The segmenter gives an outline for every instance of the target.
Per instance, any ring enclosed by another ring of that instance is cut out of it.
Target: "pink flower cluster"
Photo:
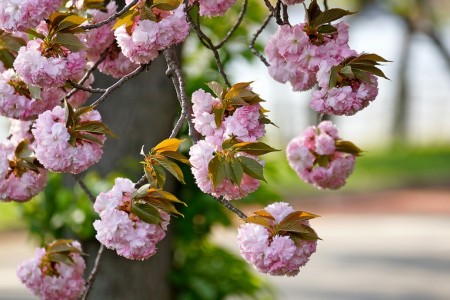
[[[260,182],[244,173],[240,186],[235,185],[228,179],[226,179],[215,188],[208,174],[208,164],[214,156],[216,148],[205,140],[201,140],[190,148],[190,162],[192,166],[191,170],[196,180],[197,185],[203,192],[208,193],[216,197],[223,197],[228,200],[234,200],[242,198],[258,189]]]
[[[131,61],[129,58],[125,57],[118,47],[111,47],[108,54],[105,59],[98,67],[99,71],[103,73],[111,76],[115,78],[119,78],[124,76],[135,70],[140,65]]]
[[[41,91],[41,99],[35,99],[31,97],[28,87],[16,74],[13,69],[9,69],[0,74],[0,115],[11,118],[24,120],[28,120],[34,118],[39,114],[58,105],[64,96],[64,92],[60,89],[50,88]]]
[[[283,83],[290,81],[294,91],[304,91],[310,89],[313,85],[317,83],[316,74],[322,61],[326,61],[332,63],[339,62],[355,53],[348,45],[348,24],[344,22],[340,22],[334,25],[338,31],[329,37],[325,36],[322,41],[311,40],[305,31],[306,23],[301,23],[293,26],[285,25],[280,26],[274,36],[270,38],[265,48],[266,53],[270,64],[269,69],[269,74],[276,80]]]
[[[158,52],[176,44],[180,43],[185,39],[189,32],[189,24],[187,23],[183,5],[180,5],[177,9],[164,15],[162,20],[158,22],[154,22],[150,20],[138,20],[133,26],[131,35],[127,32],[125,24],[116,29],[114,33],[118,44],[125,56],[135,63],[142,64],[148,63],[153,60],[158,56]]]
[[[21,47],[14,62],[14,67],[21,79],[28,84],[46,88],[59,87],[63,86],[66,80],[73,78],[80,74],[83,71],[86,64],[85,52],[71,52],[67,49],[67,55],[58,57],[47,57],[42,54],[42,40],[36,39],[28,42],[26,47]]]
[[[353,171],[355,159],[354,155],[347,154],[336,150],[336,141],[339,140],[339,134],[337,128],[329,121],[323,121],[316,127],[312,126],[308,127],[302,135],[293,139],[288,143],[286,151],[289,164],[305,182],[312,184],[319,188],[337,189],[343,186],[346,180]]]
[[[14,151],[17,145],[12,143],[9,141],[0,142],[0,201],[27,201],[44,189],[47,182],[47,171],[41,167],[36,171],[34,171],[29,169],[23,170],[23,173],[13,172],[14,171],[9,165],[9,161],[14,161],[16,158]]]
[[[224,15],[227,10],[233,5],[235,4],[236,0],[200,0],[198,1],[199,5],[199,12],[200,16],[213,17],[220,16]],[[190,4],[191,4],[195,1],[191,0],[190,0]]]
[[[116,178],[115,183],[111,190],[105,193],[100,193],[97,197],[94,206],[95,211],[99,213],[100,219],[95,221],[93,225],[97,232],[96,238],[109,249],[116,250],[117,254],[133,260],[141,260],[146,259],[152,256],[156,253],[156,244],[165,237],[165,233],[170,217],[165,212],[159,211],[163,219],[160,225],[149,224],[140,220],[136,216],[132,216],[126,209],[130,207],[131,198],[130,197],[135,190],[134,185],[129,179],[120,178]]]
[[[75,174],[82,172],[98,161],[101,157],[103,153],[102,145],[85,140],[78,140],[74,148],[69,142],[70,135],[65,123],[65,113],[63,108],[57,106],[51,111],[49,110],[41,114],[36,121],[32,132],[36,140],[36,147],[35,145],[36,156],[45,168],[54,172],[67,172]],[[100,114],[94,110],[82,115],[81,121],[101,121]],[[105,135],[96,135],[97,138],[104,142]]]
[[[82,41],[86,47],[86,51],[87,57],[90,61],[94,61],[98,60],[102,52],[103,52],[113,43],[114,39],[114,34],[112,29],[114,22],[110,22],[110,23],[94,29],[88,31],[81,36]],[[89,9],[85,12],[92,17],[90,24],[95,24],[104,20],[115,13],[117,9],[117,5],[115,1],[112,1],[107,4],[105,12],[95,9]]]
[[[319,90],[313,92],[312,100],[310,104],[311,108],[320,113],[339,115],[352,115],[366,107],[375,99],[378,93],[378,78],[372,74],[368,73],[368,80],[364,81],[356,78],[344,80],[343,82],[332,88],[329,87],[331,68],[339,63],[331,64],[324,60],[320,65],[317,75],[319,84]]]
[[[57,274],[52,274],[45,268],[46,264],[43,264],[43,260],[45,260],[46,252],[44,248],[36,249],[35,257],[20,264],[17,269],[17,275],[22,282],[37,296],[41,299],[50,300],[61,300],[59,299],[75,300],[80,297],[84,290],[84,283],[83,274],[86,266],[84,261],[80,254],[76,253],[71,253],[70,255],[74,263],[72,265],[60,263],[54,263],[52,265]],[[81,250],[81,245],[77,242],[72,242],[72,246]]]
[[[272,236],[268,229],[261,225],[250,223],[245,223],[238,228],[238,232],[237,239],[241,254],[246,261],[254,265],[258,271],[272,275],[279,276],[287,275],[288,276],[294,276],[298,274],[301,268],[308,262],[310,257],[316,250],[317,241],[301,241],[301,245],[297,245],[289,236],[277,235]],[[275,218],[274,227],[280,223],[285,217],[295,210],[287,203],[280,202],[271,204],[264,209]],[[309,221],[303,221],[303,225],[309,225]]]
[[[2,0],[0,3],[0,28],[8,32],[23,31],[36,26],[44,19],[46,19],[50,16],[52,12],[56,11],[61,4],[63,0]]]
[[[265,135],[265,131],[264,124],[260,122],[261,112],[260,113],[261,105],[255,104],[238,107],[233,114],[225,117],[218,129],[213,111],[214,106],[220,105],[220,100],[214,97],[210,94],[201,89],[196,91],[192,94],[193,110],[193,121],[195,129],[204,136],[204,140],[200,141],[191,147],[190,152],[190,159],[193,174],[196,179],[196,183],[203,192],[212,194],[215,197],[223,196],[226,200],[239,199],[256,190],[260,184],[258,180],[244,174],[240,187],[225,179],[219,186],[214,187],[208,173],[208,164],[214,156],[214,152],[221,151],[222,143],[229,138],[233,137],[243,142],[255,142]]]

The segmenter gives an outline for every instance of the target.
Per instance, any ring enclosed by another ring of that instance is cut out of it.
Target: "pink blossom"
[[[269,63],[269,74],[277,81],[284,83],[289,81],[295,91],[302,91],[310,89],[317,82],[315,77],[320,65],[322,61],[333,63],[339,62],[355,53],[348,45],[348,24],[341,22],[333,25],[337,29],[336,33],[325,35],[320,39],[314,39],[309,37],[305,30],[307,23],[301,23],[293,26],[285,25],[279,26],[278,30],[269,40],[266,45],[265,50]],[[288,1],[293,4],[299,1]]]
[[[125,24],[116,29],[114,33],[118,44],[125,56],[135,63],[143,64],[148,63],[156,58],[159,54],[158,52],[183,41],[189,32],[189,24],[187,23],[185,14],[183,10],[184,5],[180,5],[177,9],[169,13],[159,22],[154,22],[150,20],[138,20],[133,27],[131,35],[126,31]]]
[[[39,114],[58,105],[64,96],[64,92],[62,90],[53,88],[47,89],[41,91],[41,99],[36,99],[32,98],[29,88],[23,81],[19,79],[13,69],[9,69],[0,75],[0,115],[16,119],[27,120],[35,118]]]
[[[26,139],[29,143],[29,145],[32,149],[32,144],[34,141],[34,137],[31,132],[32,127],[33,123],[32,121],[23,121],[14,119],[10,119],[9,138],[10,142],[15,145],[17,145],[22,141]]]
[[[96,238],[109,249],[115,250],[117,254],[125,257],[129,259],[140,260],[146,259],[152,256],[156,253],[156,244],[165,237],[165,232],[170,219],[169,215],[162,211],[160,213],[163,220],[159,225],[149,224],[140,220],[136,217],[131,217],[130,212],[123,208],[129,206],[131,201],[130,196],[135,190],[134,185],[130,180],[122,178],[117,178],[114,185],[110,191],[98,194],[94,205],[94,209],[100,216],[100,220],[94,221],[94,227],[97,232]]]
[[[286,151],[289,164],[304,181],[313,185],[319,188],[337,189],[345,185],[346,180],[351,174],[354,167],[355,157],[354,155],[341,152],[336,149],[336,143],[339,139],[339,135],[336,127],[329,121],[323,121],[316,127],[311,126],[306,129],[304,134],[293,139],[289,142]]]
[[[86,53],[87,57],[90,61],[94,61],[98,60],[101,54],[113,43],[114,39],[114,33],[111,28],[114,26],[114,22],[110,22],[109,24],[106,24],[98,28],[92,29],[81,35],[81,41],[85,44],[86,48]],[[115,1],[110,1],[106,7],[106,11],[103,11],[95,9],[89,9],[85,12],[92,17],[89,23],[91,24],[95,24],[104,20],[115,13],[117,9],[117,5]]]
[[[14,62],[14,67],[22,80],[28,84],[46,88],[53,88],[63,86],[66,80],[78,76],[83,70],[86,64],[85,53],[83,52],[70,53],[64,57],[46,57],[41,54],[43,41],[38,39],[29,41],[26,47],[21,47]]]
[[[24,31],[30,28],[37,26],[41,20],[46,19],[50,16],[52,12],[56,11],[61,4],[62,0],[2,0],[0,7],[0,28],[8,32],[19,31]]]
[[[22,282],[37,296],[41,299],[50,300],[57,300],[61,299],[74,300],[78,299],[84,291],[84,282],[83,274],[86,267],[83,259],[80,254],[74,252],[70,254],[74,264],[66,264],[57,262],[52,264],[53,269],[51,273],[45,266],[48,264],[43,263],[46,259],[46,252],[44,248],[38,248],[35,253],[35,257],[27,261],[22,262],[17,269],[17,275]],[[80,244],[74,241],[71,245],[81,250]]]
[[[111,49],[105,60],[98,66],[99,71],[103,73],[111,76],[115,78],[119,78],[124,76],[130,73],[140,66],[129,59],[123,55],[123,54],[117,46]]]
[[[223,197],[228,200],[234,200],[242,198],[246,196],[250,193],[258,189],[260,182],[256,179],[244,174],[240,185],[239,186],[233,183],[227,178],[214,188],[211,178],[210,179],[208,172],[208,165],[214,156],[214,154],[216,147],[201,139],[197,144],[193,145],[190,149],[190,162],[192,166],[191,170],[196,180],[196,184],[203,192],[208,193],[216,197]]]
[[[199,13],[201,16],[212,17],[220,16],[224,15],[227,10],[237,1],[235,0],[199,0]],[[190,0],[191,4],[194,1]]]
[[[69,143],[70,135],[65,123],[65,113],[63,108],[57,106],[51,111],[46,111],[39,116],[32,131],[36,141],[36,156],[41,163],[48,169],[54,172],[67,172],[75,174],[82,172],[98,161],[101,157],[103,153],[102,145],[85,140],[79,140],[74,147]],[[95,110],[82,115],[82,121],[101,121],[99,113]],[[105,135],[95,135],[102,143],[105,139]]]
[[[41,167],[35,170],[20,168],[11,168],[8,162],[17,160],[14,152],[16,145],[8,141],[0,142],[0,201],[26,201],[36,195],[45,188],[47,181],[47,171]]]
[[[246,261],[254,265],[258,271],[272,275],[279,276],[287,275],[288,276],[294,276],[298,274],[301,267],[308,262],[310,257],[316,250],[317,241],[312,241],[302,240],[300,244],[296,244],[287,234],[286,236],[277,234],[272,236],[267,228],[261,225],[252,223],[245,223],[239,227],[237,237],[241,255]],[[275,219],[271,227],[275,228],[285,217],[294,211],[293,208],[286,203],[274,203],[264,209],[271,214]],[[303,225],[309,225],[309,221],[303,221]]]

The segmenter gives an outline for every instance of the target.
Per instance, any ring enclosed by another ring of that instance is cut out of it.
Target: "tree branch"
[[[221,198],[215,198],[216,200],[232,212],[239,216],[242,219],[244,219],[248,217],[240,210],[236,207],[230,203],[230,201],[223,199],[225,198],[219,197]]]
[[[93,204],[94,203],[95,203],[96,198],[88,188],[78,174],[74,175],[73,176],[79,185],[86,194]]]
[[[133,0],[130,4],[126,5],[121,11],[117,12],[106,19],[95,24],[94,24],[87,25],[83,26],[78,27],[85,30],[89,30],[93,29],[98,28],[113,21],[118,18],[126,12],[139,1],[137,0]]]
[[[103,244],[100,244],[100,248],[99,249],[96,257],[95,262],[88,279],[85,284],[85,289],[84,293],[81,298],[81,300],[86,300],[89,294],[92,289],[92,286],[95,280],[99,270],[100,265],[100,261],[103,254],[105,248]]]
[[[231,29],[227,34],[224,39],[215,46],[216,49],[218,49],[224,46],[224,45],[230,38],[233,34],[239,27],[243,20],[244,16],[246,13],[248,5],[248,0],[244,0],[244,1],[239,17],[237,21]]]
[[[259,53],[255,47],[255,44],[258,37],[267,26],[269,22],[273,16],[271,13],[265,20],[262,25],[257,31],[254,35],[249,47],[253,54],[257,57],[268,67],[271,65],[269,63],[261,53]]]
[[[127,81],[136,76],[148,68],[151,64],[151,61],[150,63],[141,65],[133,71],[127,75],[123,77],[115,83],[106,89],[104,93],[93,103],[89,106],[95,107],[96,106],[105,100],[108,95],[121,86]]]

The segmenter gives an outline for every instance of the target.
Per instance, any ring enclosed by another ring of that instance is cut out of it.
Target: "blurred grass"
[[[387,189],[407,187],[417,187],[450,186],[450,145],[447,146],[433,147],[402,147],[398,146],[380,150],[376,150],[364,152],[362,156],[357,158],[354,172],[347,181],[346,185],[338,191],[328,191],[315,189],[309,185],[302,182],[296,174],[289,166],[285,158],[285,152],[267,155],[266,169],[265,174],[269,185],[272,185],[275,190],[283,196],[291,196],[296,194],[307,195],[342,192],[356,192],[373,191]]]
[[[353,193],[405,187],[423,187],[450,186],[450,145],[446,146],[434,147],[393,147],[388,149],[368,151],[362,156],[357,159],[354,173],[348,180],[347,185],[338,191],[330,191],[318,190],[302,182],[286,161],[284,152],[273,153],[266,156],[266,167],[265,174],[268,184],[263,183],[260,192],[266,194],[268,203],[277,200],[274,195],[279,194],[282,198],[295,195],[314,195],[332,193]],[[23,228],[24,224],[20,219],[17,210],[18,203],[0,203],[0,230],[9,230]]]

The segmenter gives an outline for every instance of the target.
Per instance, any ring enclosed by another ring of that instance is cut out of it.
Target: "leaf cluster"
[[[114,133],[110,130],[108,126],[99,121],[82,121],[82,115],[91,111],[95,108],[90,106],[86,107],[73,108],[66,100],[65,105],[65,120],[70,136],[69,143],[75,147],[77,143],[82,140],[102,145],[104,143],[100,138],[101,135],[109,135],[113,137],[116,137]]]
[[[301,245],[301,241],[312,241],[320,239],[314,230],[309,225],[305,225],[305,221],[319,217],[319,216],[308,212],[298,211],[293,212],[288,215],[279,223],[277,223],[274,217],[266,210],[259,210],[254,212],[254,214],[244,219],[245,222],[256,224],[265,227],[269,232],[271,237],[276,235],[289,236],[297,245]]]
[[[317,0],[312,0],[308,8],[305,8],[307,21],[307,25],[305,29],[310,38],[315,39],[322,41],[322,35],[332,34],[337,32],[337,28],[330,24],[330,23],[339,19],[345,16],[354,14],[354,12],[338,8],[333,8],[322,11],[317,2]]]
[[[150,184],[146,184],[133,193],[131,197],[132,201],[131,213],[137,216],[141,220],[147,223],[158,225],[163,221],[160,211],[163,211],[169,214],[183,216],[176,208],[173,203],[177,203],[187,205],[172,194],[166,191],[160,189],[152,188]]]
[[[73,240],[56,240],[51,243],[45,245],[45,249],[46,253],[43,257],[40,265],[41,269],[45,271],[47,275],[59,275],[57,269],[54,267],[56,263],[60,263],[68,265],[73,265],[74,263],[73,259],[70,255],[74,253],[83,254],[77,247],[72,246]]]
[[[157,9],[163,11],[173,11],[181,5],[182,1],[180,0],[147,0],[142,4],[137,4],[133,6],[126,12],[118,18],[112,29],[116,29],[124,24],[128,33],[131,33],[131,30],[136,19],[139,17],[139,20],[150,20],[154,22],[160,22],[161,18],[158,13],[152,9]]]
[[[233,114],[236,109],[240,107],[254,104],[266,101],[259,97],[259,95],[253,92],[249,87],[252,82],[244,82],[238,83],[229,88],[225,88],[219,83],[215,81],[207,83],[208,86],[214,94],[221,102],[213,108],[213,112],[215,116],[215,122],[217,127],[220,127],[224,118],[225,117]],[[266,124],[272,123],[270,121],[263,113],[268,112],[261,107],[261,115],[260,119]]]
[[[255,159],[242,155],[237,155],[239,152],[254,156],[258,156],[279,150],[273,148],[262,142],[241,142],[234,138],[223,141],[221,152],[216,152],[215,155],[208,165],[208,174],[215,188],[226,179],[230,180],[233,184],[240,185],[244,174],[259,180],[266,181],[263,174],[263,166]]]
[[[18,51],[21,47],[26,45],[26,42],[21,38],[14,36],[10,33],[4,31],[0,29],[0,62],[2,62],[6,69],[13,67],[13,63]]]
[[[370,53],[366,53],[358,56],[353,56],[348,58],[341,63],[337,66],[333,66],[330,71],[330,76],[329,87],[331,88],[348,84],[355,79],[360,80],[366,82],[370,82],[369,74],[370,74],[388,79],[382,71],[378,67],[381,62],[390,62],[377,54]]]
[[[148,181],[153,187],[157,187],[163,190],[166,180],[166,170],[170,173],[179,181],[185,185],[184,175],[181,169],[176,162],[184,164],[190,165],[189,160],[182,154],[178,152],[179,146],[185,141],[175,138],[170,138],[163,141],[151,149],[149,153],[145,156],[143,164],[144,164],[144,171]]]
[[[34,156],[32,151],[29,147],[29,142],[25,139],[18,144],[15,150],[15,160],[8,160],[10,170],[7,176],[8,177],[11,173],[20,178],[25,172],[30,170],[38,173],[40,168],[44,167],[40,163]]]

